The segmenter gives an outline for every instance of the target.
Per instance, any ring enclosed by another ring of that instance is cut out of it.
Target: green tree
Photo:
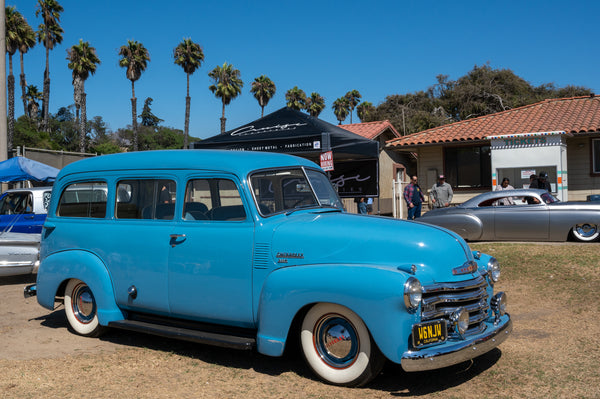
[[[261,109],[261,119],[264,115],[264,109],[270,100],[276,93],[276,87],[273,81],[265,75],[261,75],[260,77],[255,78],[250,91],[254,96],[258,102]]]
[[[9,73],[7,79],[8,101],[7,147],[9,152],[13,149],[13,143],[15,119],[15,106],[14,102],[15,98],[15,81],[13,73],[13,65],[12,58],[19,46],[21,34],[22,24],[21,25],[22,18],[21,14],[17,12],[15,7],[5,7],[5,30],[6,52],[9,57]]]
[[[319,94],[315,92],[313,92],[310,97],[306,101],[306,109],[310,115],[314,117],[318,117],[325,107],[325,101],[323,97]]]
[[[146,98],[142,112],[140,116],[142,126],[151,127],[157,127],[163,120],[154,115],[151,110],[151,107],[153,100],[151,97]]]
[[[347,92],[345,96],[348,100],[350,117],[350,124],[352,124],[352,116],[354,109],[358,104],[359,103],[361,98],[362,98],[361,94],[356,90],[352,90],[352,91]]]
[[[68,67],[72,70],[73,83],[74,89],[74,97],[76,109],[76,120],[79,125],[80,142],[79,149],[80,152],[85,152],[85,140],[87,129],[86,125],[87,121],[86,96],[84,85],[90,74],[94,75],[98,64],[102,63],[97,56],[95,48],[90,46],[88,42],[84,42],[80,39],[79,44],[71,47],[67,52]],[[79,114],[81,108],[81,118]]]
[[[350,106],[348,98],[343,97],[336,99],[333,103],[332,108],[335,115],[340,125],[341,125],[348,115],[350,111]]]
[[[240,77],[241,73],[230,64],[225,62],[222,66],[217,66],[207,75],[212,79],[213,83],[209,88],[210,91],[215,94],[216,97],[221,99],[222,103],[221,134],[225,133],[225,126],[226,122],[225,113],[225,106],[229,104],[232,100],[241,94],[241,90],[243,86],[243,82]]]
[[[285,95],[286,101],[286,107],[299,111],[305,109],[307,97],[304,91],[300,89],[296,86],[292,87],[294,88],[288,90]]]
[[[174,50],[174,63],[182,67],[187,76],[186,100],[183,149],[188,149],[189,128],[190,108],[191,98],[189,94],[189,81],[190,75],[194,73],[201,65],[204,60],[204,54],[202,49],[199,44],[193,42],[190,37],[182,41]]]
[[[36,17],[41,14],[43,21],[39,26],[37,34],[38,42],[43,44],[46,50],[46,65],[44,73],[43,90],[43,99],[42,112],[43,116],[42,123],[42,130],[48,131],[50,87],[49,58],[49,51],[53,49],[56,44],[60,44],[63,39],[62,35],[65,31],[59,26],[60,14],[64,9],[56,0],[38,0],[36,13]]]
[[[32,27],[29,25],[24,17],[21,17],[20,23],[19,34],[19,45],[18,49],[20,54],[20,64],[21,70],[20,79],[20,83],[22,91],[22,98],[24,114],[28,115],[27,107],[26,92],[27,85],[25,72],[24,71],[24,55],[31,49],[35,46],[36,42],[36,35]]]
[[[132,118],[133,140],[133,150],[137,152],[138,148],[137,110],[137,100],[135,96],[135,82],[140,78],[143,71],[145,70],[150,59],[149,53],[142,43],[136,41],[128,40],[126,45],[121,46],[118,55],[122,58],[118,61],[120,67],[126,68],[126,78],[131,81],[132,93],[131,103],[132,105]]]
[[[43,99],[43,94],[38,90],[37,86],[33,85],[28,85],[27,90],[26,96],[27,104],[27,117],[35,121],[36,125],[39,125],[39,106],[38,101]]]
[[[371,102],[366,101],[356,106],[357,115],[361,121],[361,122],[365,122],[370,121],[369,117],[375,113],[375,108]]]

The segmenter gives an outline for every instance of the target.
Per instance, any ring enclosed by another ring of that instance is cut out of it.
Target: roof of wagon
[[[106,171],[131,170],[162,170],[166,169],[173,170],[181,169],[198,170],[218,170],[243,176],[247,175],[250,171],[264,168],[297,166],[301,165],[305,166],[316,167],[316,164],[303,158],[282,154],[259,152],[215,150],[163,150],[159,151],[146,151],[105,155],[97,157],[84,159],[65,166],[61,171],[58,178],[74,173]]]

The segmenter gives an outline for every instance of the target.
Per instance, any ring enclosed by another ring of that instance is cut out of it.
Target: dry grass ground
[[[192,344],[127,332],[113,331],[101,339],[87,339],[68,333],[62,308],[51,313],[38,306],[34,300],[19,299],[21,305],[15,305],[24,283],[17,279],[0,280],[0,398],[181,398],[380,398],[403,397],[464,398],[600,398],[600,309],[599,244],[473,244],[472,248],[493,254],[503,264],[503,277],[497,288],[509,293],[509,309],[514,321],[514,331],[511,337],[497,349],[471,362],[431,372],[404,373],[398,365],[388,364],[381,375],[365,388],[351,389],[328,386],[316,380],[296,353],[282,358],[269,358],[253,352],[242,352]]]

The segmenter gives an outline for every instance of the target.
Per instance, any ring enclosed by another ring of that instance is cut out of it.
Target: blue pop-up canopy
[[[17,156],[2,162],[0,162],[0,182],[12,182],[29,180],[48,183],[54,181],[59,171],[58,169],[42,163],[26,158],[19,156]]]

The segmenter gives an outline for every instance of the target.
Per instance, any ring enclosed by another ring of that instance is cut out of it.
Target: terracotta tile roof
[[[483,141],[489,136],[538,132],[561,131],[574,134],[600,132],[600,97],[585,96],[569,98],[551,99],[525,106],[472,119],[462,121],[430,129],[388,141],[387,146],[414,146],[434,144]]]
[[[377,137],[388,129],[392,132],[395,137],[402,137],[398,132],[388,120],[383,121],[379,121],[363,123],[359,123],[346,125],[337,125],[340,127],[351,132],[372,140]]]

